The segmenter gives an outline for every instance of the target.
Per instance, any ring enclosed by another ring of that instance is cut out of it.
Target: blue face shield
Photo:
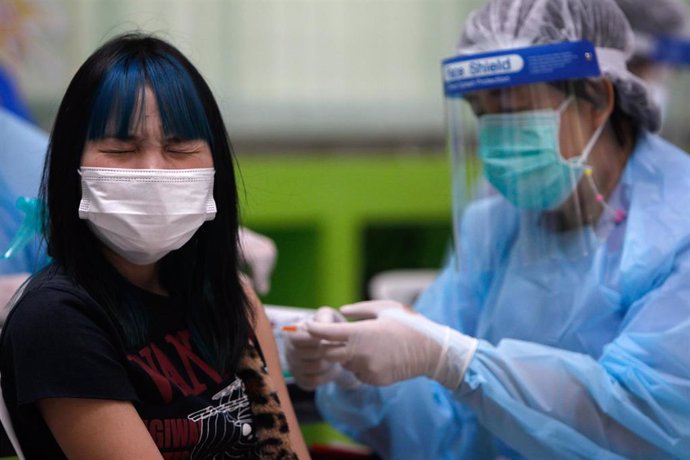
[[[511,203],[520,209],[544,210],[557,208],[569,197],[582,176],[587,158],[603,129],[604,124],[598,128],[579,156],[566,160],[561,155],[559,138],[561,114],[574,98],[570,97],[556,110],[541,110],[512,113],[483,115],[479,119],[479,154],[484,166],[484,174],[489,182]]]

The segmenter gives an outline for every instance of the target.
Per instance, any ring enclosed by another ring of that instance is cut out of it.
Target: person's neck
[[[145,265],[138,265],[130,262],[107,247],[104,247],[104,253],[106,258],[122,276],[135,286],[159,295],[167,295],[167,292],[162,287],[159,282],[157,262]]]

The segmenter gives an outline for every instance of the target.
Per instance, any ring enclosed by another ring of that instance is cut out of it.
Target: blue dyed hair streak
[[[144,113],[144,89],[149,86],[156,98],[162,122],[162,129],[166,136],[183,140],[204,139],[213,147],[213,141],[208,119],[196,88],[188,73],[174,57],[161,51],[157,53],[139,53],[134,49],[129,53],[122,53],[106,72],[94,99],[87,136],[87,141],[108,137],[124,139],[130,138]]]

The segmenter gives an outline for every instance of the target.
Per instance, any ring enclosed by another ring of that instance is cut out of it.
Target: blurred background
[[[261,148],[268,147],[331,145],[438,145],[442,141],[443,119],[440,60],[451,55],[461,24],[468,10],[481,2],[438,0],[5,0],[1,3],[20,5],[25,17],[14,48],[17,75],[40,124],[49,129],[58,101],[77,66],[99,45],[112,35],[129,30],[152,31],[176,44],[198,66],[211,85],[223,109],[235,144]]]
[[[450,244],[450,171],[444,145],[444,114],[440,61],[452,55],[462,21],[480,1],[420,0],[0,0],[4,42],[0,62],[16,83],[28,106],[29,117],[48,132],[62,95],[77,67],[94,49],[115,34],[133,30],[151,31],[175,44],[196,64],[211,86],[223,112],[239,164],[243,224],[272,238],[278,247],[278,259],[266,303],[307,307],[344,304],[369,297],[367,286],[374,274],[388,269],[407,268],[438,269]]]
[[[394,269],[437,270],[450,246],[450,169],[444,143],[444,111],[440,67],[441,59],[452,56],[458,33],[469,11],[483,3],[479,0],[0,0],[0,76],[14,85],[26,117],[48,132],[62,95],[77,67],[93,50],[113,35],[134,30],[152,32],[174,43],[196,64],[211,86],[223,112],[239,163],[243,224],[274,239],[279,256],[265,303],[303,307],[336,306],[370,297],[371,280],[379,272]],[[689,148],[685,97],[690,86],[690,72],[684,71],[671,79],[664,131],[666,135],[684,148]],[[682,52],[690,63],[690,45]]]
[[[117,33],[135,30],[152,32],[180,47],[208,80],[223,112],[239,163],[243,224],[274,239],[279,257],[265,303],[303,307],[336,306],[370,297],[371,280],[377,273],[393,269],[435,270],[440,267],[450,244],[450,170],[444,142],[444,111],[440,61],[451,56],[462,25],[469,11],[483,3],[479,0],[0,0],[0,69],[10,77],[27,106],[27,116],[48,132],[61,97],[77,66],[98,46]],[[684,96],[690,85],[690,72],[682,72],[672,79],[664,129],[681,147],[688,148]]]

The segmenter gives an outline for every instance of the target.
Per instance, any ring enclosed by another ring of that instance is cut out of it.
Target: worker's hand
[[[273,241],[269,238],[252,231],[244,227],[240,227],[238,236],[240,249],[243,256],[244,260],[248,266],[253,286],[256,291],[260,294],[265,294],[269,292],[271,275],[274,268],[277,257],[277,250]]]
[[[436,380],[450,389],[455,389],[461,384],[464,374],[477,346],[477,340],[459,332],[433,322],[396,302],[388,301],[371,301],[345,306],[341,310],[347,317],[372,318],[350,323],[324,323],[313,321],[306,322],[305,327],[313,338],[341,344],[328,347],[321,356],[326,359],[340,364],[355,375],[361,382],[377,385],[387,385],[403,380],[424,375]]]
[[[297,324],[297,332],[284,332],[283,337],[285,348],[285,354],[289,369],[294,378],[297,385],[306,390],[313,390],[318,386],[329,382],[335,381],[345,388],[356,387],[359,383],[350,372],[345,370],[337,363],[324,359],[325,354],[329,348],[339,345],[313,337],[303,329],[305,322]],[[312,321],[325,324],[333,324],[347,321],[336,309],[328,307],[322,307],[317,310]]]

